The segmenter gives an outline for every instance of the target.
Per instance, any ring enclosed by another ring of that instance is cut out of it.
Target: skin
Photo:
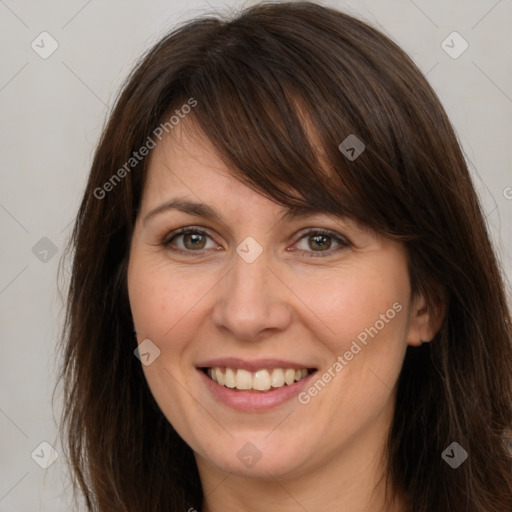
[[[149,338],[160,350],[160,356],[143,368],[149,387],[164,415],[194,452],[205,495],[202,512],[251,511],[344,510],[352,512],[404,511],[400,498],[385,505],[383,448],[393,416],[396,384],[407,347],[432,338],[440,325],[441,316],[428,310],[423,296],[411,297],[405,246],[366,231],[351,221],[323,213],[302,218],[277,221],[287,210],[236,179],[199,131],[181,130],[182,123],[152,151],[141,207],[132,239],[128,272],[129,296],[138,342]],[[293,399],[267,411],[239,412],[217,401],[203,383],[195,364],[216,357],[272,358],[296,361],[318,369],[321,376],[350,348],[352,341],[398,301],[402,308],[307,405]],[[211,205],[223,219],[219,221],[170,210],[143,219],[156,207],[176,196]],[[201,227],[209,233],[202,250],[190,248],[190,238],[178,236],[170,246],[163,245],[173,231],[186,226]],[[335,239],[320,251],[305,233],[310,228],[331,230],[351,244],[338,251]],[[249,235],[264,249],[260,256],[250,265],[239,256],[235,249]],[[248,441],[257,447],[262,457],[253,467],[246,467],[236,454]],[[183,255],[172,251],[172,246],[189,251]]]

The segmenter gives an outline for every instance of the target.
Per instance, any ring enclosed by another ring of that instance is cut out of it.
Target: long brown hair
[[[64,392],[62,429],[77,493],[83,496],[89,511],[175,511],[201,507],[202,491],[193,454],[162,414],[148,389],[135,349],[126,281],[130,242],[147,172],[147,158],[134,160],[134,152],[156,138],[155,130],[185,103],[196,101],[182,126],[191,120],[206,134],[237,178],[284,206],[301,205],[351,218],[384,235],[406,244],[412,293],[424,292],[430,306],[445,304],[445,320],[431,343],[408,348],[398,385],[395,414],[387,449],[391,485],[413,512],[502,512],[512,510],[512,463],[508,445],[512,423],[512,324],[499,267],[491,245],[482,210],[454,131],[435,93],[412,61],[395,43],[365,23],[339,11],[309,2],[263,3],[245,10],[229,21],[211,15],[185,23],[166,36],[142,58],[123,87],[99,142],[70,243],[73,263],[62,349],[61,381]],[[455,470],[440,455],[454,441],[470,456]],[[349,159],[338,146],[351,134],[365,144],[365,151],[356,159]]]

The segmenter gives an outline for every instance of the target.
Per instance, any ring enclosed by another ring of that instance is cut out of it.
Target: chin
[[[235,434],[231,437],[226,434],[223,440],[213,441],[206,446],[198,446],[198,450],[194,450],[197,456],[208,464],[226,472],[245,477],[266,479],[277,478],[283,478],[295,476],[307,470],[308,462],[316,451],[306,446],[304,440],[284,432],[270,434],[266,432]]]

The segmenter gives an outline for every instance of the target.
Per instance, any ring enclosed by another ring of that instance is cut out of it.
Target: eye
[[[296,245],[298,249],[309,254],[308,255],[312,257],[322,257],[330,255],[350,246],[348,242],[329,230],[315,229],[304,233]]]
[[[321,229],[311,229],[302,235],[291,251],[299,251],[306,254],[310,257],[323,257],[328,256],[350,246],[348,242],[333,232]],[[195,252],[200,253],[204,250],[211,249],[218,249],[217,245],[206,231],[200,228],[192,227],[186,227],[170,233],[162,243],[164,247],[172,251],[180,253],[188,253]]]
[[[189,227],[183,228],[170,234],[163,242],[164,246],[174,251],[181,252],[194,252],[217,247],[209,235],[203,230],[198,228]],[[208,239],[213,243],[213,247],[208,245]]]

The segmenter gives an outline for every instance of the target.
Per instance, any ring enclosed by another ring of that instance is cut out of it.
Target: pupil
[[[322,249],[323,248],[330,248],[331,244],[330,241],[330,237],[329,237],[325,235],[316,235],[311,237],[313,240],[316,245],[317,243],[317,248],[313,247],[314,250],[318,250],[318,248]],[[324,243],[327,241],[329,243]]]

